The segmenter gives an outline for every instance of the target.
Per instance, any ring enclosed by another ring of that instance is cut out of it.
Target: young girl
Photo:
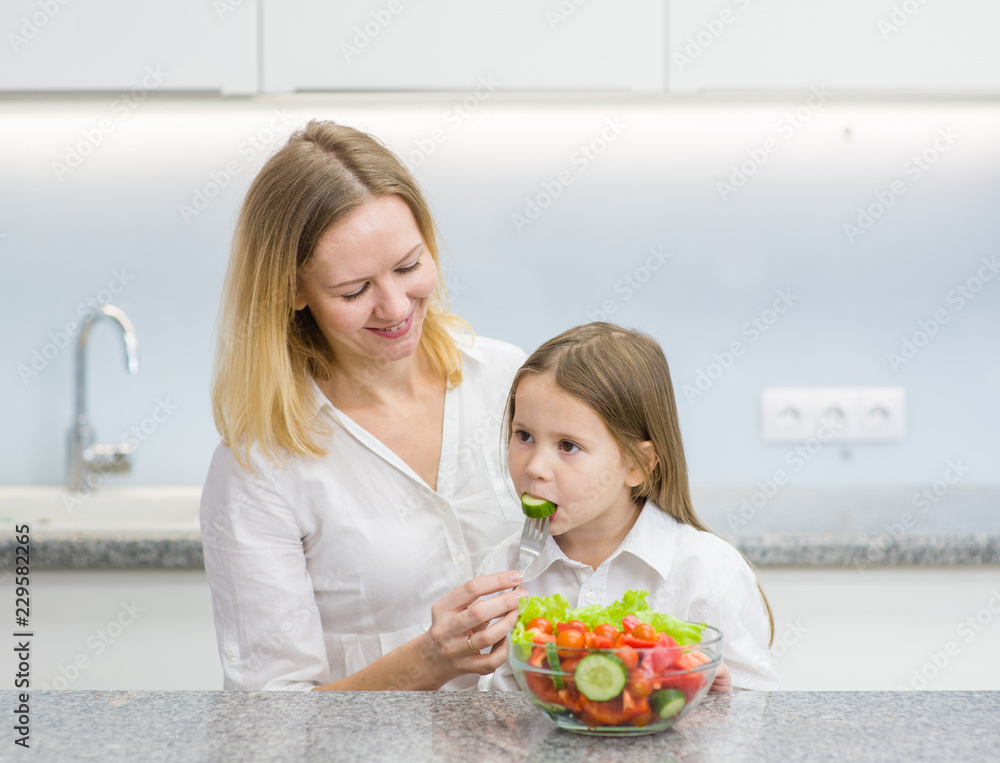
[[[674,394],[665,357],[655,339],[605,322],[575,327],[540,346],[516,373],[508,398],[504,437],[508,444],[508,467],[516,491],[556,503],[545,548],[524,573],[524,586],[534,595],[564,594],[572,607],[612,603],[628,589],[646,589],[651,608],[689,621],[709,623],[724,634],[724,663],[712,688],[781,689],[768,652],[774,621],[750,566],[738,550],[705,528],[693,510]],[[479,570],[516,569],[519,533],[491,551]],[[505,665],[496,671],[494,689],[517,689],[509,667]]]

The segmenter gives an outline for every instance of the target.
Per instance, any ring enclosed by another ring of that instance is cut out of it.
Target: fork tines
[[[549,517],[541,519],[526,519],[520,542],[518,570],[522,573],[540,553],[544,546],[548,533]]]

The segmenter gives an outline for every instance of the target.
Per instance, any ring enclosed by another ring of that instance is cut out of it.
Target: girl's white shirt
[[[678,522],[650,500],[646,502],[635,524],[615,552],[595,570],[588,565],[568,558],[550,535],[539,557],[526,569],[523,587],[534,595],[563,594],[573,608],[615,602],[629,589],[649,590],[647,603],[654,609],[692,622],[704,622],[723,632],[724,660],[731,670],[733,688],[769,690],[782,689],[767,646],[770,635],[768,616],[753,572],[736,548],[717,536]],[[516,568],[520,536],[519,532],[490,552],[479,567],[479,574]],[[494,673],[493,689],[504,690],[518,689],[508,663]]]
[[[385,445],[332,405],[314,384],[315,415],[332,423],[334,429],[323,458],[295,456],[279,469],[252,447],[253,475],[238,465],[230,448],[220,444],[213,457],[201,501],[201,522],[206,570],[211,589],[218,645],[226,690],[309,689],[348,676],[427,630],[434,601],[473,577],[488,551],[522,524],[523,516],[500,458],[500,424],[510,384],[525,355],[518,347],[478,336],[473,344],[462,343],[463,382],[446,392],[440,464],[435,491]],[[477,676],[464,676],[444,686],[448,689],[474,689]],[[397,682],[402,689],[410,679],[402,674]]]

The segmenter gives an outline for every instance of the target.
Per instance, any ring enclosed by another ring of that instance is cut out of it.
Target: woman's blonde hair
[[[461,355],[449,329],[469,330],[464,321],[449,312],[432,217],[417,184],[402,162],[373,136],[333,122],[313,120],[267,161],[249,187],[236,225],[220,314],[212,396],[214,420],[224,442],[231,447],[239,463],[249,469],[249,449],[255,442],[269,460],[277,465],[293,454],[320,456],[326,452],[320,439],[329,435],[329,427],[316,419],[311,379],[328,380],[337,362],[308,308],[294,310],[298,276],[310,261],[322,236],[370,199],[395,194],[409,206],[421,236],[436,265],[438,277],[423,324],[420,345],[434,371],[454,387],[462,378]],[[377,361],[373,361],[373,374],[379,370]]]
[[[605,425],[618,447],[624,462],[636,466],[643,474],[643,483],[631,489],[631,499],[641,506],[648,498],[678,521],[702,531],[711,532],[701,521],[693,508],[676,403],[668,365],[660,345],[647,334],[608,323],[595,322],[570,329],[541,345],[524,363],[514,377],[506,405],[503,438],[506,443],[511,438],[518,384],[529,374],[550,374],[560,389],[595,412]],[[640,445],[651,441],[656,458],[652,468]],[[774,627],[772,610],[761,590],[768,613],[772,641]]]

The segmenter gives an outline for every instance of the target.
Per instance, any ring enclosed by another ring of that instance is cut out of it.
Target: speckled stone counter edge
[[[631,761],[805,763],[816,761],[974,761],[995,760],[1000,738],[1000,692],[740,692],[708,695],[694,712],[669,731],[633,738],[585,737],[556,729],[518,692],[262,692],[40,691],[31,693],[31,755],[22,756],[0,747],[0,760],[79,761],[236,761],[423,761],[501,763],[534,763]],[[2,691],[0,701],[13,708],[15,692]]]
[[[756,565],[762,567],[812,566],[860,568],[905,565],[919,566],[1000,565],[1000,535],[987,534],[892,537],[888,535],[792,534],[775,534],[737,537],[732,541]],[[78,569],[95,568],[197,569],[204,566],[201,540],[196,536],[144,538],[79,536],[71,538],[33,538],[31,545],[31,567],[50,569],[67,568]],[[0,568],[9,569],[13,565],[15,541],[3,538],[0,542]]]

